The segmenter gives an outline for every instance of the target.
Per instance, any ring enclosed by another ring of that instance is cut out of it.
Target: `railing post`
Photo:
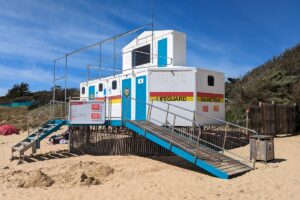
[[[225,129],[224,142],[223,140],[222,150],[222,154],[224,154],[224,151],[226,143],[228,128],[228,123],[226,123]]]
[[[172,129],[170,141],[170,149],[172,145],[172,143],[174,132],[176,119],[176,115],[174,115],[172,127]]]
[[[29,137],[30,127],[30,121],[29,123],[30,118],[31,117],[27,116],[27,129],[28,135]]]
[[[149,105],[148,106],[147,120],[147,123],[150,122],[151,118],[151,114],[153,106],[153,100],[151,100],[151,104]]]
[[[109,98],[109,119],[111,124],[112,114],[112,112],[111,114],[112,110],[112,100],[113,99]]]
[[[198,127],[199,131],[198,129],[198,134],[196,146],[195,155],[194,162],[196,165],[197,158],[197,154],[199,147],[200,144],[199,144],[201,136],[201,127],[199,123]]]
[[[253,163],[253,169],[255,169],[255,168],[257,157],[258,146],[260,143],[260,137],[259,134],[257,139],[259,139],[255,141],[256,145],[254,146],[256,147],[255,150],[255,155]],[[250,140],[250,138],[248,139]],[[248,142],[250,143],[250,141]]]
[[[60,113],[61,120],[63,117],[63,102],[60,102],[61,106],[60,105],[61,109],[61,115]],[[66,112],[66,111],[65,110],[65,112]]]
[[[166,115],[165,124],[167,124],[169,111],[169,107],[170,105],[168,103]]]

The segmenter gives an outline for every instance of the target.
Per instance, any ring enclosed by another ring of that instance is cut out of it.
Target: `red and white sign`
[[[102,105],[98,104],[93,103],[92,105],[91,103],[91,108],[94,112],[94,110],[98,111],[101,110],[101,106]]]
[[[70,102],[69,113],[69,118],[70,124],[104,124],[105,122],[105,102],[103,101],[92,100],[88,101],[72,101]]]

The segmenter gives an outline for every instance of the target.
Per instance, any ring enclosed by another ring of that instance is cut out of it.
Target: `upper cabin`
[[[154,31],[153,36],[153,54],[152,51],[152,31],[146,31],[141,34],[133,40],[127,45],[122,49],[122,68],[124,72],[130,69],[134,68],[153,67],[155,66],[159,67],[174,66],[186,66],[186,34],[172,30],[163,30],[161,31]]]

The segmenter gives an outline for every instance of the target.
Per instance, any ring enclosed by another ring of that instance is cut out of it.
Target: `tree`
[[[29,84],[27,83],[22,82],[21,84],[14,84],[12,88],[10,90],[9,89],[7,94],[6,97],[9,98],[16,98],[20,97],[29,96],[31,95],[31,92],[29,90]]]

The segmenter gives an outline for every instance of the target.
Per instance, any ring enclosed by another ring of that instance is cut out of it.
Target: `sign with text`
[[[105,122],[105,102],[103,101],[89,100],[91,101],[72,101],[70,102],[69,111],[69,118],[70,124],[104,124]]]

